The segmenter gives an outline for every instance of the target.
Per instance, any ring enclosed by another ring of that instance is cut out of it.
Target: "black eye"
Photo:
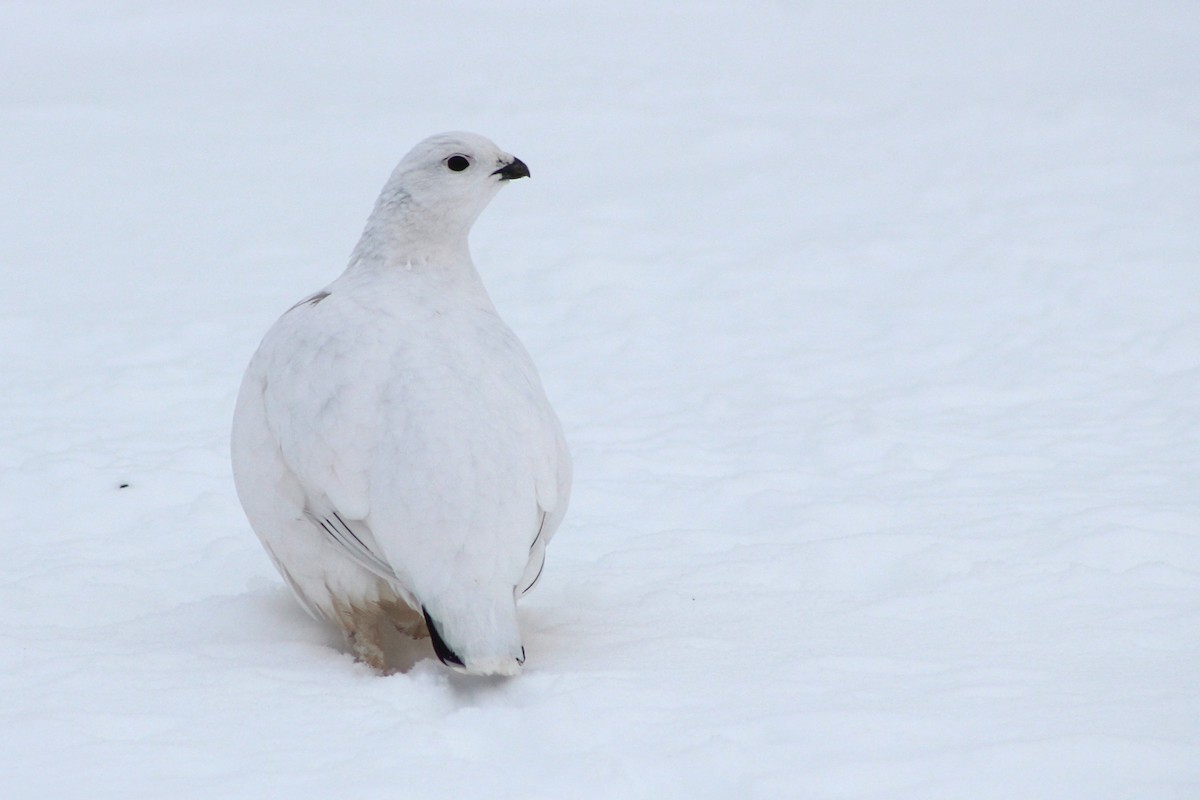
[[[447,159],[446,164],[449,169],[456,172],[460,172],[465,170],[470,166],[470,162],[466,157],[459,155],[454,155]]]

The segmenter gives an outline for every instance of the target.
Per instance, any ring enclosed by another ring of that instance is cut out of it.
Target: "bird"
[[[230,442],[234,483],[248,521],[291,590],[310,615],[339,627],[355,659],[386,675],[396,670],[383,641],[389,628],[430,641],[436,658],[455,671],[475,675],[517,675],[526,661],[515,604],[541,577],[547,546],[567,512],[573,467],[561,425],[526,348],[499,315],[471,258],[468,236],[475,220],[504,185],[530,175],[526,164],[481,135],[451,131],[422,140],[396,165],[377,199],[345,269],[333,282],[296,303],[269,329],[247,367],[237,397]]]

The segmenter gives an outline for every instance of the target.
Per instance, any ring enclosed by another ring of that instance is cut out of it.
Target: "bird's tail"
[[[517,623],[515,599],[510,591],[506,596],[487,598],[479,596],[471,597],[441,598],[423,604],[422,609],[436,654],[443,663],[456,670],[475,675],[517,675],[526,658]]]

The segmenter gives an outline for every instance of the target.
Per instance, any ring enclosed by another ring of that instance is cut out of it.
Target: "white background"
[[[648,3],[611,0],[601,8],[536,2],[463,3],[0,3],[0,781],[5,797],[333,798],[1200,798],[1200,5],[1190,2]],[[461,679],[428,658],[406,675],[374,677],[293,602],[241,515],[228,469],[228,427],[241,370],[275,316],[340,273],[380,185],[413,142],[446,128],[478,131],[528,162],[534,176],[503,191],[473,233],[474,256],[499,308],[533,353],[576,455],[576,493],[537,590],[521,605],[528,669],[511,682]]]

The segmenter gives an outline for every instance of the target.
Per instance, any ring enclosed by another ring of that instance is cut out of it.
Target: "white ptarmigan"
[[[357,658],[383,672],[390,669],[381,636],[387,625],[417,636],[427,629],[437,656],[447,665],[470,674],[516,674],[526,658],[517,623],[516,602],[540,577],[545,548],[567,510],[572,466],[559,422],[545,395],[537,371],[522,344],[498,315],[469,256],[468,234],[476,218],[505,182],[530,175],[525,164],[479,135],[450,132],[425,139],[404,157],[385,184],[343,275],[292,307],[269,330],[246,370],[233,423],[232,456],[236,489],[249,520],[280,572],[310,613],[340,626]]]

